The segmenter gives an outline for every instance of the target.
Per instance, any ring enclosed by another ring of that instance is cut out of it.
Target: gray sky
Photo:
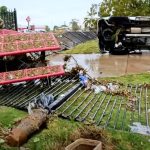
[[[5,5],[6,6],[10,9],[16,8],[17,9],[18,23],[20,25],[27,25],[26,18],[28,16],[30,16],[31,20],[30,24],[41,25],[48,25],[52,28],[55,25],[59,25],[57,26],[64,24],[64,22],[68,25],[72,18],[73,19],[77,19],[81,22],[79,23],[83,22],[84,17],[87,15],[87,12],[92,4],[98,4],[102,1],[100,0],[0,0],[0,4],[1,6]]]

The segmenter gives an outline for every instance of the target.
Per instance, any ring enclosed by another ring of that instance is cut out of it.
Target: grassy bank
[[[95,53],[99,53],[98,42],[97,40],[91,40],[93,41],[88,41],[84,43],[80,44],[76,46],[72,49],[64,51],[62,52],[65,54],[86,54]]]
[[[104,81],[104,80],[108,81],[112,82],[110,81],[114,82],[112,81],[120,82],[124,84],[141,84],[148,83],[146,84],[150,83],[150,74],[148,71],[147,73],[143,73],[130,75],[126,75],[118,77],[111,77],[101,78],[97,79],[100,81]]]
[[[29,139],[27,143],[22,146],[26,149],[31,150],[40,150],[38,149],[47,150],[64,150],[65,145],[66,146],[75,140],[81,137],[88,138],[96,139],[97,140],[101,140],[103,143],[104,148],[110,150],[114,149],[121,150],[142,150],[140,149],[149,150],[150,144],[149,139],[150,138],[142,135],[119,131],[111,130],[103,130],[99,128],[92,126],[86,126],[82,124],[72,121],[70,121],[58,118],[56,116],[50,118],[47,124],[47,128],[45,128],[38,133],[36,133],[33,137]],[[11,118],[6,121],[8,122],[2,123],[3,127],[7,126],[7,127],[12,123],[12,119],[13,121],[18,119],[18,117],[24,117],[21,114],[25,115],[25,113],[12,108],[9,108],[5,107],[5,115],[9,116],[11,111],[12,112],[17,115],[15,115]],[[18,148],[11,148],[4,144],[0,144],[0,150],[18,150]],[[1,117],[1,121],[5,121],[6,117]],[[3,114],[2,108],[1,110],[0,108],[0,113]]]

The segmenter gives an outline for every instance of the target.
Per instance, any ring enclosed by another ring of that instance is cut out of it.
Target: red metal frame
[[[59,50],[60,48],[60,47],[57,40],[56,39],[53,34],[54,33],[27,33],[29,34],[25,33],[19,33],[15,31],[11,31],[7,30],[8,31],[0,30],[0,39],[1,37],[0,46],[0,56],[19,55],[17,54],[29,53],[33,52],[48,51]],[[7,38],[9,36],[13,36],[17,37],[21,36],[25,36],[28,35],[30,37],[29,40],[18,40],[17,38],[12,42],[8,42],[3,39]],[[32,44],[32,48],[26,49],[19,50],[21,49],[19,49],[19,45],[24,44],[22,43],[30,44],[30,47]],[[4,48],[5,44],[7,44],[11,46],[12,44],[15,45],[16,49],[12,50],[6,49],[5,51]],[[34,47],[35,42],[41,42],[45,45],[42,47]],[[39,39],[32,39],[34,35],[39,36]],[[51,45],[46,45],[46,42],[50,42],[53,44]],[[44,38],[44,36],[48,36],[46,40],[46,41],[42,38]]]
[[[62,65],[57,65],[59,66],[49,66],[43,67],[33,68],[21,70],[6,72],[4,72],[0,73],[0,85],[10,84],[13,83],[25,81],[28,81],[36,79],[40,79],[49,77],[56,76],[64,75],[65,73],[65,72]],[[13,75],[19,72],[19,71],[22,72],[22,78],[11,79],[7,79],[7,75],[10,74],[10,75],[12,74]],[[40,70],[47,70],[48,72],[48,70],[50,71],[45,74],[41,74],[33,76],[29,76],[28,74],[29,74],[33,71],[37,71]],[[56,72],[55,68],[56,69],[58,70]],[[55,71],[53,72],[54,69]]]
[[[5,34],[17,34],[19,32],[12,30],[4,29],[0,29],[0,35]]]

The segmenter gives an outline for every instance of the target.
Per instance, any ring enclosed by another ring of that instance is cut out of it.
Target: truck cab
[[[99,47],[102,53],[103,52],[108,51],[112,54],[126,54],[137,50],[141,51],[142,50],[150,50],[150,17],[146,16],[144,17],[140,16],[132,17],[119,17],[111,16],[113,17],[101,18],[98,22],[98,31]]]

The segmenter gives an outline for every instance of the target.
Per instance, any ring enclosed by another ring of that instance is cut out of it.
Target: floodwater
[[[72,55],[77,61],[79,65],[80,65],[85,68],[88,72],[89,75],[95,78],[100,77],[114,77],[128,74],[132,74],[145,72],[149,72],[150,70],[150,52],[144,52],[141,54],[135,54],[125,55],[121,55],[97,54],[76,54]],[[61,54],[57,54],[49,57],[50,61],[49,64],[52,65],[64,64],[64,63],[63,59],[65,55]],[[74,66],[75,62],[73,59],[72,59],[69,64],[69,66]]]

